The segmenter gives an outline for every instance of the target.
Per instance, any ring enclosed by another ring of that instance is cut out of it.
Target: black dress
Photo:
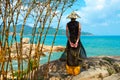
[[[67,65],[70,66],[78,66],[79,64],[80,59],[88,57],[86,55],[86,54],[85,50],[79,38],[78,46],[75,48],[70,46],[70,44],[68,40],[67,43],[66,49],[67,57],[66,61],[67,59]],[[75,21],[69,21],[71,22],[67,23],[68,29],[69,29],[70,41],[73,43],[75,43],[77,39],[79,26],[79,22]]]

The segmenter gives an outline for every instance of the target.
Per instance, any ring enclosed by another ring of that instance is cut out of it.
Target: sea
[[[120,56],[120,36],[81,36],[80,39],[86,51],[88,57],[93,56]],[[56,36],[56,38],[54,44],[56,46],[64,46],[65,48],[67,41],[67,40],[66,36],[62,36],[64,35],[60,36]],[[54,36],[47,36],[45,41],[45,45],[52,45],[53,40]],[[26,37],[31,37],[29,36],[23,36]],[[60,53],[56,54],[56,57],[58,54]]]
[[[81,36],[80,39],[84,47],[87,54],[87,57],[100,56],[120,56],[120,36]],[[67,39],[65,35],[59,35],[58,37],[57,35],[54,43],[55,46],[64,46],[65,48],[67,41]],[[60,58],[63,53],[64,52],[53,52],[50,59],[52,61]],[[46,45],[52,45],[52,44],[54,37],[53,35],[49,35],[46,37],[45,44]],[[40,60],[40,64],[44,64],[48,62],[48,59],[49,53],[45,53],[46,55],[45,57],[41,57]],[[14,61],[13,59],[13,64],[12,62],[14,69],[17,69],[17,61]],[[18,43],[20,41],[20,37],[18,36],[17,35],[17,39]],[[24,38],[30,38],[30,39],[33,37],[29,36],[24,36]],[[24,64],[24,68],[28,67],[27,66],[25,61]],[[42,39],[41,43],[42,42],[44,37],[43,35]],[[9,41],[11,38],[12,37],[9,37]],[[35,41],[34,41],[35,44],[37,42]],[[36,36],[35,39],[36,40]]]

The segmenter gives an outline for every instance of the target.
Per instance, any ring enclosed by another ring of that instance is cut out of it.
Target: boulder
[[[110,57],[90,57],[86,60],[86,64],[88,64],[88,69],[85,69],[85,68],[81,66],[81,73],[75,76],[67,74],[66,71],[66,66],[65,68],[66,62],[66,61],[57,60],[53,61],[52,61],[48,64],[41,65],[39,68],[40,69],[36,71],[32,71],[35,73],[33,74],[30,73],[30,75],[32,75],[31,77],[33,80],[35,75],[36,77],[36,74],[40,74],[37,76],[41,77],[39,76],[43,77],[46,73],[47,71],[48,77],[47,76],[48,80],[118,80],[120,79],[119,75],[120,77],[120,73],[116,70],[119,70],[120,66],[115,67],[114,64],[120,65],[120,59],[119,61],[117,57],[117,59],[113,57],[112,58]],[[118,69],[115,69],[116,68]],[[109,71],[110,70],[112,71]]]
[[[120,80],[120,73],[116,73],[118,74],[112,74],[112,75],[105,78],[102,80]]]
[[[28,44],[30,40],[29,38],[23,38],[22,41],[23,44]]]

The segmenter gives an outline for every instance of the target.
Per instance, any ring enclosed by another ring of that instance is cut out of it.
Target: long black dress
[[[86,58],[87,57],[86,54],[85,50],[80,40],[80,38],[78,44],[77,48],[71,47],[69,41],[67,41],[66,54],[67,52],[67,60],[66,58],[67,62],[67,65],[70,66],[78,66],[79,64],[79,60],[82,58]],[[69,21],[71,22],[67,23],[68,29],[69,29],[70,41],[73,43],[75,43],[77,39],[79,26],[79,22],[75,21]]]

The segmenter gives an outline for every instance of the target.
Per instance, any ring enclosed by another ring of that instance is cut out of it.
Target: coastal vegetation
[[[12,80],[16,79],[20,80],[24,79],[24,76],[26,73],[28,80],[31,76],[32,75],[27,75],[29,73],[35,71],[33,70],[38,70],[38,66],[42,65],[40,63],[41,54],[43,53],[42,48],[43,50],[44,43],[51,27],[51,25],[54,21],[54,19],[56,20],[56,24],[53,36],[54,36],[52,43],[52,45],[50,45],[50,48],[47,67],[45,71],[45,73],[43,77],[44,78],[46,79],[48,75],[48,70],[51,54],[53,50],[54,43],[60,26],[60,22],[64,12],[73,5],[76,0],[0,0],[0,78],[1,80],[12,79]],[[27,63],[26,64],[27,68],[25,70],[23,65],[25,60],[23,58],[23,54],[25,54],[24,49],[23,37],[24,33],[27,34],[28,34],[30,30],[31,30],[30,36],[31,35],[30,43],[28,52],[27,52],[29,57],[26,59]],[[17,64],[17,70],[14,69],[13,62],[11,54],[12,54],[12,48],[13,44],[15,44],[15,49],[13,52],[15,52]],[[27,23],[28,25],[29,20],[32,20],[33,28],[31,29],[28,29],[25,27]],[[37,41],[35,45],[34,57],[30,56],[33,54],[31,54],[33,49],[34,42],[34,39],[35,35],[37,37],[36,39]],[[19,37],[20,41],[21,42],[17,43],[17,31],[19,32]],[[12,38],[9,42],[9,36],[12,35],[12,37]],[[31,67],[32,64],[35,64],[34,68],[33,66]],[[44,36],[43,40],[42,41],[42,36]],[[17,26],[20,24],[21,27]],[[11,27],[12,29],[12,34],[11,33]],[[4,57],[8,56],[7,57],[7,58]],[[45,29],[46,26],[46,31]],[[38,73],[37,75],[39,75]]]

